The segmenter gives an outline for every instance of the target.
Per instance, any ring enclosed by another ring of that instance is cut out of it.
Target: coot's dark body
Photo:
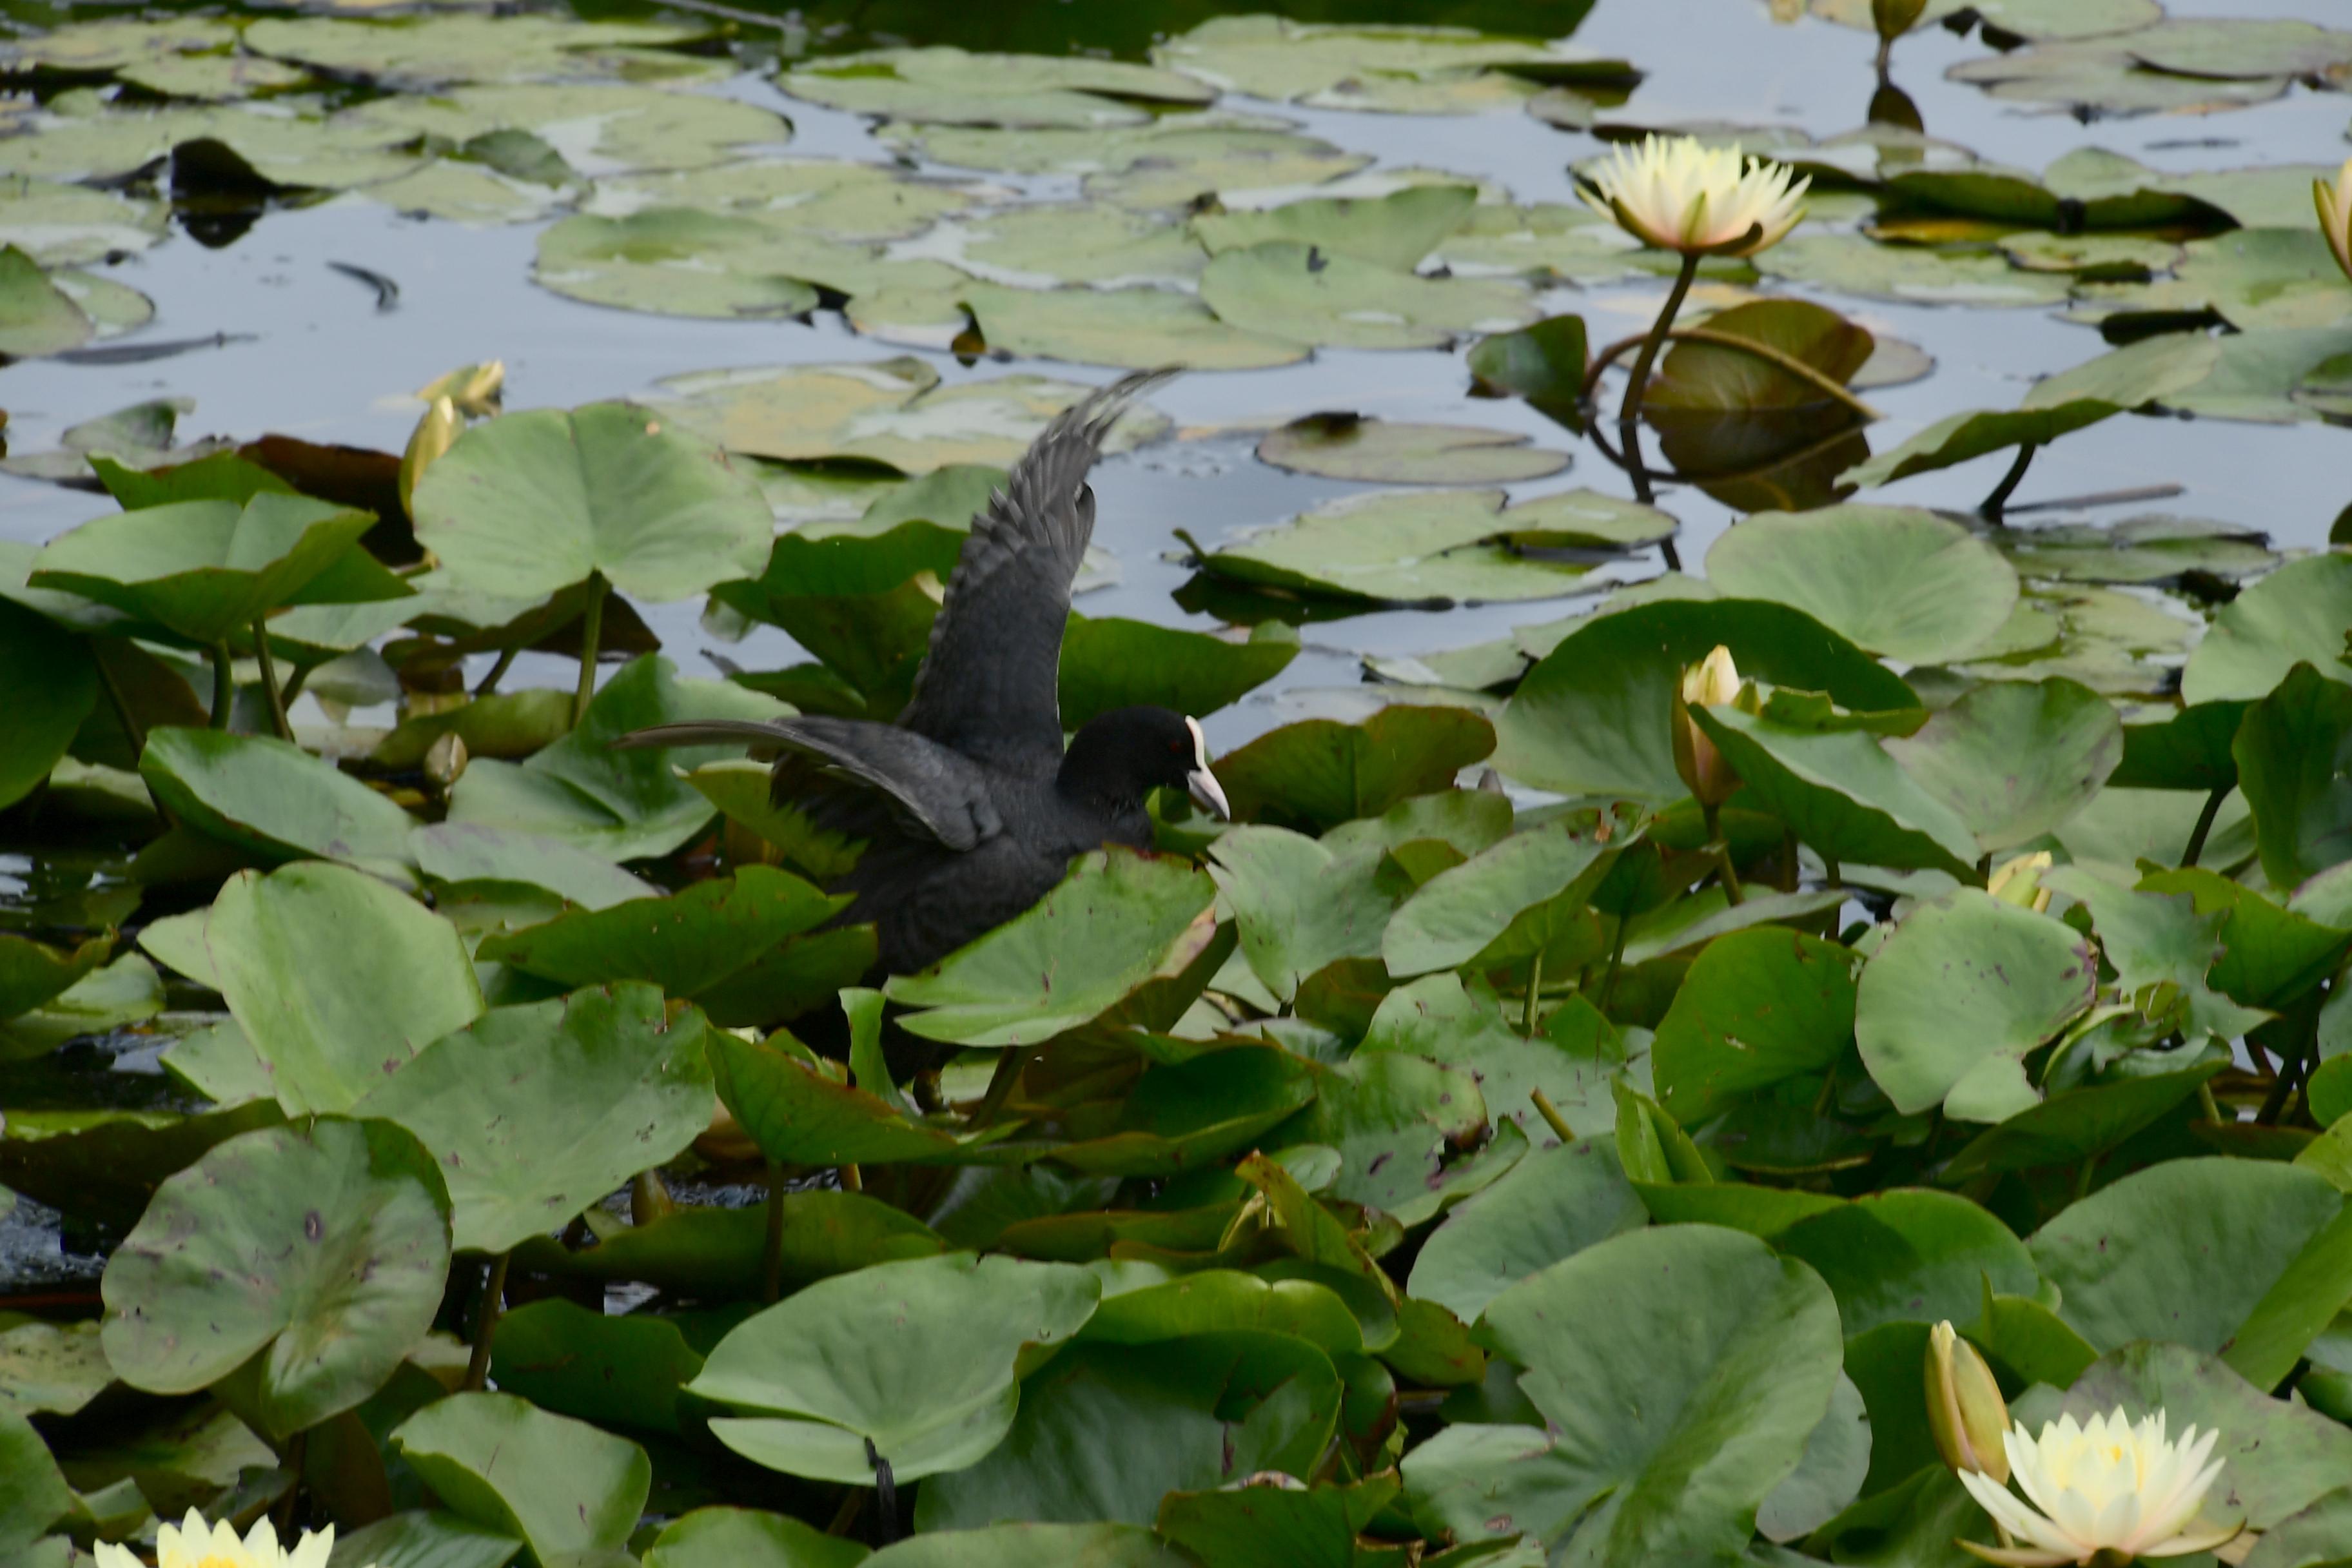
[[[1094,394],[1055,419],[1011,468],[1005,486],[974,521],[949,584],[909,703],[893,724],[816,716],[660,726],[624,737],[619,745],[703,744],[737,738],[780,752],[773,784],[780,798],[795,798],[820,826],[868,842],[856,866],[832,886],[856,897],[835,923],[874,923],[879,956],[873,980],[921,969],[1032,906],[1063,879],[1073,857],[1110,843],[1147,849],[1153,839],[1145,797],[1158,786],[1183,786],[1220,816],[1225,809],[1195,721],[1163,708],[1114,710],[1087,722],[1065,752],[1057,696],[1058,662],[1074,580],[1092,533],[1096,506],[1085,480],[1110,425],[1151,375],[1135,375]]]

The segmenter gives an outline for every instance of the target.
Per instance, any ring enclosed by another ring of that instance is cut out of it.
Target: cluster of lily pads
[[[117,507],[42,545],[0,544],[0,833],[39,860],[0,917],[0,1224],[40,1215],[68,1250],[49,1285],[0,1297],[0,1566],[61,1568],[184,1516],[335,1529],[349,1568],[926,1568],[1711,1563],[1960,1564],[2021,1518],[1988,1493],[1987,1405],[2032,1424],[2127,1412],[2219,1434],[2200,1535],[2253,1568],[2306,1568],[2352,1556],[2352,561],[2195,519],[2004,527],[2000,508],[2034,448],[2132,409],[2284,420],[2336,415],[2352,299],[2298,168],[2177,178],[2099,153],[2020,173],[1887,123],[1840,139],[1692,127],[1810,176],[1813,216],[1775,246],[1688,267],[1715,286],[1673,332],[1598,348],[1545,290],[1675,270],[1587,205],[1524,205],[1441,172],[1397,174],[1217,98],[1407,113],[1512,111],[1622,138],[1645,132],[1623,63],[1454,31],[1219,19],[1130,62],[901,48],[787,64],[785,92],[878,120],[908,168],[755,155],[791,134],[775,112],[692,89],[736,68],[707,29],[522,15],[83,22],[13,44],[43,100],[0,144],[0,353],[72,353],[142,318],[104,259],[331,192],[470,222],[540,219],[539,281],[593,304],[751,319],[835,310],[867,335],[954,353],[1222,368],[1478,338],[1470,378],[1589,434],[1593,389],[1633,346],[1662,350],[1630,397],[1671,467],[1748,514],[1692,566],[1623,584],[1675,544],[1638,447],[1617,449],[1639,495],[1509,492],[1568,459],[1492,428],[1318,415],[1265,433],[1257,457],[1287,470],[1392,486],[1190,550],[1213,632],[1076,614],[1061,672],[1065,723],[1136,701],[1212,714],[1283,675],[1307,623],[1402,605],[1581,598],[1580,612],[1472,646],[1373,660],[1348,713],[1279,725],[1215,761],[1236,825],[1162,805],[1160,855],[1092,854],[1045,902],[926,973],[865,988],[875,946],[823,889],[861,850],[769,795],[767,769],[719,750],[609,751],[647,724],[810,711],[887,720],[904,703],[971,514],[1077,383],[1023,373],[949,381],[917,356],[675,375],[645,401],[503,413],[491,366],[437,381],[409,452],[178,437],[169,400],[87,423],[12,471],[103,488]],[[2352,36],[2289,25],[2164,22],[2150,0],[1974,0],[1994,92],[2121,110],[2246,103],[2346,71]],[[1733,293],[1768,277],[1855,297],[2065,307],[2118,345],[2025,394],[1871,453],[1869,392],[1925,373],[1924,357],[1807,300]],[[632,606],[698,598],[714,635],[778,627],[803,661],[688,679]],[[1853,502],[1857,490],[2002,451],[2019,458],[1982,516]],[[884,1016],[950,1051],[939,1071],[893,1078]],[[526,652],[577,661],[563,687],[511,686]],[[1164,441],[1170,422],[1139,408],[1109,448]]]

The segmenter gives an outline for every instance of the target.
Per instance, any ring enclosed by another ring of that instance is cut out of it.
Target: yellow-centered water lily
[[[2352,159],[2347,159],[2332,184],[2326,180],[2314,180],[2314,196],[2322,232],[2340,268],[2352,278]]]
[[[1727,148],[1708,147],[1694,138],[1650,135],[1636,147],[1614,146],[1591,172],[1584,200],[1649,246],[1691,255],[1752,256],[1782,239],[1804,216],[1803,197],[1811,178],[1794,179],[1792,169]]]
[[[264,1516],[241,1541],[228,1521],[209,1524],[192,1508],[177,1528],[167,1522],[158,1530],[156,1568],[325,1568],[335,1536],[331,1526],[320,1532],[304,1531],[291,1550],[281,1548],[270,1521]],[[144,1568],[142,1560],[126,1547],[102,1542],[95,1547],[96,1568]]]
[[[487,417],[499,412],[506,371],[502,361],[495,359],[453,370],[417,391],[416,397],[429,405],[444,396],[451,400],[457,410],[469,418]]]
[[[2013,858],[1994,869],[1988,882],[1987,891],[1997,900],[2038,912],[2046,911],[2051,900],[2051,890],[2041,886],[2040,876],[2053,868],[2053,860],[2051,852],[2043,851]]]
[[[398,474],[398,489],[404,506],[411,508],[414,489],[428,468],[452,447],[464,426],[451,396],[436,396],[415,429],[404,453]]]
[[[1931,1433],[1941,1458],[1957,1473],[1982,1473],[1997,1484],[2007,1481],[2011,1470],[2003,1441],[2008,1420],[2007,1409],[1990,1369],[1980,1354],[1945,1321],[1931,1329],[1926,1364],[1927,1403]]]
[[[2071,1415],[2045,1425],[2037,1439],[2020,1422],[2003,1438],[2012,1479],[2025,1495],[2024,1502],[1989,1475],[1967,1469],[1958,1473],[1963,1486],[2015,1544],[1989,1546],[1965,1541],[1958,1543],[1979,1559],[2014,1568],[2057,1568],[2061,1565],[2123,1565],[2137,1558],[2164,1558],[2210,1551],[2237,1536],[2242,1525],[2219,1526],[2199,1521],[2199,1509],[2224,1463],[2208,1460],[2219,1433],[2188,1427],[2177,1441],[2168,1437],[2161,1411],[2135,1424],[2119,1409],[2079,1426]]]
[[[1676,771],[1699,805],[1710,810],[1721,805],[1738,786],[1738,777],[1708,736],[1698,728],[1689,712],[1692,707],[1724,705],[1737,699],[1742,683],[1728,647],[1718,645],[1698,664],[1685,668],[1673,701],[1671,730]]]

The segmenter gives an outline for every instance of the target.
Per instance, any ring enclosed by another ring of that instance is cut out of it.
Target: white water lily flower
[[[163,1523],[158,1531],[156,1568],[325,1568],[335,1538],[332,1525],[319,1532],[304,1531],[291,1551],[281,1550],[271,1521],[264,1516],[241,1542],[228,1521],[209,1524],[192,1508],[178,1527]],[[144,1568],[140,1558],[124,1546],[100,1542],[95,1548],[96,1568]]]
[[[1992,1548],[1964,1541],[1958,1544],[1983,1560],[2012,1568],[2057,1568],[2063,1564],[2114,1564],[2209,1551],[2234,1537],[2242,1526],[2216,1526],[2197,1521],[2198,1510],[2224,1462],[2206,1462],[2219,1434],[2189,1427],[2177,1442],[2168,1438],[2162,1411],[2134,1425],[2120,1408],[2079,1426],[2071,1415],[2044,1426],[2038,1440],[2020,1422],[2003,1438],[2013,1479],[2032,1506],[1984,1474],[1964,1471],[1958,1478],[2005,1533],[2023,1543]]]
[[[2314,180],[2314,196],[2322,232],[2340,268],[2352,278],[2352,159],[2347,159],[2338,173],[2333,185],[2324,180]]]
[[[1804,216],[1802,198],[1811,178],[1793,181],[1790,167],[1742,154],[1735,148],[1708,148],[1695,138],[1650,135],[1636,148],[1616,145],[1591,173],[1586,202],[1650,246],[1688,254],[1751,256],[1779,242]]]

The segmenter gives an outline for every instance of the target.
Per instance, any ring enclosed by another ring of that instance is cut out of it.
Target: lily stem
[[[251,626],[261,679],[276,732],[280,739],[291,742],[294,737],[287,710],[287,700],[278,682],[274,661],[268,647],[265,623],[257,618]]]
[[[290,1479],[275,1510],[274,1528],[281,1540],[293,1539],[300,1518],[299,1495],[303,1486],[310,1431],[306,1428],[295,1433],[289,1441],[286,1460]]]
[[[1562,1115],[1539,1087],[1530,1090],[1531,1100],[1539,1114],[1563,1144],[1572,1143],[1576,1141],[1572,1131]]]
[[[1744,895],[1737,873],[1728,843],[1721,832],[1718,806],[1705,803],[1702,806],[1703,817],[1710,846],[1716,853],[1719,878],[1729,905],[1736,906],[1743,902]]]
[[[1011,1047],[1001,1054],[982,1101],[971,1118],[970,1125],[974,1129],[992,1124],[1009,1100],[1025,1068],[1031,1052],[1024,1047]]]
[[[2101,1157],[2099,1153],[2094,1152],[2083,1162],[2078,1173],[2074,1194],[2076,1201],[2080,1201],[2089,1194]]]
[[[500,651],[491,668],[473,690],[473,696],[478,699],[492,694],[516,658],[520,649],[509,647]]]
[[[770,1305],[780,1300],[784,1211],[783,1207],[784,1178],[781,1163],[771,1160],[767,1168],[766,1222],[762,1258],[762,1300]]]
[[[510,1253],[501,1252],[492,1260],[477,1312],[470,1356],[464,1388],[468,1391],[479,1391],[486,1386],[490,1363],[492,1339],[500,1317],[510,1263]]]
[[[1636,420],[1652,368],[1679,311],[1696,280],[1702,258],[1696,255],[1683,255],[1680,269],[1661,313],[1640,349],[1621,409],[1620,424],[1629,426]]]
[[[1884,416],[1832,377],[1801,360],[1761,342],[1701,328],[1673,329],[1663,334],[1663,341],[1696,342],[1740,353],[1772,365],[1815,388],[1865,420],[1875,421]],[[1655,333],[1630,336],[1614,342],[1602,350],[1588,370],[1585,393],[1588,397],[1606,369],[1626,353],[1648,342]]]
[[[2233,786],[2225,786],[2210,792],[2198,819],[2181,861],[2182,868],[2191,868],[2197,866],[2220,808]]]
[[[2029,442],[2021,446],[2011,468],[2001,480],[1978,509],[1980,516],[1997,525],[2000,524],[2006,504],[2021,481],[2038,449],[2038,444]]]
[[[1605,1015],[1613,994],[1613,989],[1619,976],[1628,936],[1628,921],[1622,915],[1617,918],[1616,929],[1599,994],[1598,1004],[1600,1010]]]
[[[1543,954],[1539,949],[1531,958],[1524,1001],[1522,1026],[1522,1035],[1531,1038],[1537,1032],[1538,1004],[1543,972]]]
[[[214,675],[212,702],[209,725],[214,730],[226,731],[230,728],[235,695],[235,682],[232,654],[225,640],[207,650]]]
[[[572,725],[575,730],[583,722],[595,690],[595,673],[606,593],[609,585],[601,572],[592,572],[587,583],[587,598],[582,619],[579,674],[572,710]]]
[[[2234,1117],[2225,1117],[2211,1089],[2210,1082],[2200,1083],[2198,1093],[2200,1106],[2208,1121],[2216,1124],[2229,1124],[2234,1122]]]

